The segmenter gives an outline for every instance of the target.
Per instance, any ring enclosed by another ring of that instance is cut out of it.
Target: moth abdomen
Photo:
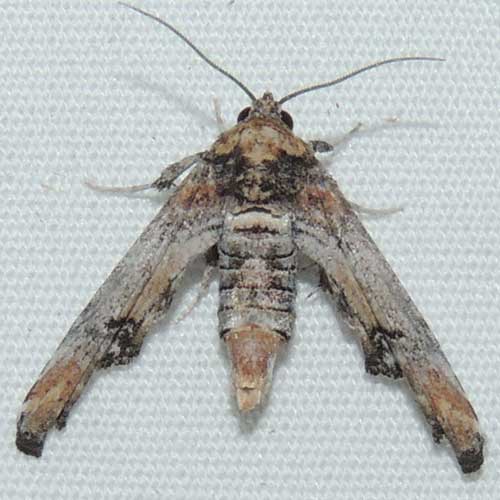
[[[234,211],[226,215],[219,247],[220,282],[219,328],[228,348],[233,367],[233,377],[239,409],[243,411],[252,410],[261,404],[271,380],[274,361],[279,350],[292,333],[295,319],[294,309],[296,269],[296,251],[293,243],[289,216],[262,210],[246,210]]]

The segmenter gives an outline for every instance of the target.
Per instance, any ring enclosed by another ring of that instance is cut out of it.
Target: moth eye
[[[291,116],[288,112],[284,111],[281,111],[280,116],[281,119],[290,130],[294,129],[293,128],[293,120]]]
[[[244,121],[249,115],[251,108],[249,107],[245,107],[239,114],[237,120],[238,123]]]

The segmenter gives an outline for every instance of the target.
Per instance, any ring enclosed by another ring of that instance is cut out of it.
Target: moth
[[[100,368],[129,363],[139,353],[146,333],[168,311],[172,298],[189,263],[202,254],[220,270],[219,332],[228,349],[238,407],[243,413],[259,408],[270,385],[274,361],[294,330],[297,260],[302,253],[319,267],[322,286],[337,304],[340,312],[359,338],[368,373],[406,380],[432,429],[434,440],[449,439],[464,474],[478,470],[483,462],[483,441],[477,417],[450,365],[427,324],[335,182],[314,154],[333,148],[323,141],[306,142],[293,134],[293,119],[281,106],[289,100],[310,91],[331,86],[381,65],[410,60],[440,60],[428,57],[401,57],[377,62],[329,82],[304,88],[277,100],[268,92],[258,99],[245,85],[205,56],[194,44],[167,22],[134,6],[124,5],[162,24],[188,44],[203,60],[236,83],[249,96],[251,104],[240,112],[236,125],[221,134],[211,148],[166,167],[157,180],[138,189],[152,188],[169,193],[165,204],[78,317],[26,397],[17,424],[17,448],[28,454],[40,457],[46,436],[51,427],[63,427],[73,404],[77,401],[93,373]]]

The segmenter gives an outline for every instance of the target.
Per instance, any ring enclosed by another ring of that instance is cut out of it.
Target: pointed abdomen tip
[[[238,407],[241,412],[249,412],[261,406],[271,382],[274,364],[277,354],[286,340],[280,335],[256,326],[249,326],[241,328],[234,329],[227,333],[224,337],[232,364],[233,379]]]

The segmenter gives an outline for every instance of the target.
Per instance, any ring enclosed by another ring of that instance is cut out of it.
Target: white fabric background
[[[192,51],[161,26],[112,2],[0,2],[0,235],[2,344],[0,352],[0,498],[332,499],[497,498],[500,462],[499,308],[500,197],[499,192],[499,6],[497,1],[336,1],[286,2],[213,0],[209,2],[135,2],[174,23],[210,55],[259,94],[268,89],[280,96],[306,84],[324,81],[380,58],[417,54],[447,57],[447,63],[408,63],[380,68],[334,88],[298,98],[286,107],[295,118],[296,133],[307,138],[327,138],[344,133],[359,120],[372,127],[339,151],[329,167],[350,199],[377,208],[404,204],[403,214],[364,221],[435,332],[478,413],[487,442],[483,470],[473,477],[463,477],[448,446],[434,446],[431,434],[404,385],[366,376],[357,341],[341,332],[330,304],[321,292],[307,299],[315,283],[301,283],[298,296],[296,334],[276,373],[269,404],[258,420],[243,420],[237,415],[231,394],[228,363],[217,335],[217,286],[214,280],[208,294],[183,323],[174,322],[197,293],[194,274],[167,320],[148,339],[141,355],[131,366],[98,373],[71,413],[66,430],[49,434],[41,460],[22,455],[14,446],[16,418],[23,398],[78,313],[158,209],[159,199],[98,195],[81,185],[86,177],[111,186],[148,182],[167,164],[209,146],[217,134],[211,99],[219,97],[228,124],[248,102],[243,92],[199,60]],[[380,127],[385,117],[399,117],[401,125]]]

